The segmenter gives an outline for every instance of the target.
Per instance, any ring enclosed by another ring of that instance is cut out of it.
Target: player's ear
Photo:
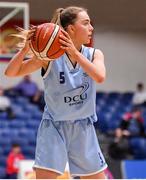
[[[69,24],[71,25],[68,25],[67,30],[69,33],[73,34],[75,30],[73,25]]]

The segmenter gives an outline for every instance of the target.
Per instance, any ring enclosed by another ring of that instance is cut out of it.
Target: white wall
[[[98,86],[98,89],[107,90],[107,91],[114,90],[124,91],[131,90],[135,90],[135,87],[136,83],[140,81],[146,83],[146,33],[138,32],[112,32],[107,31],[103,32],[103,31],[95,34],[95,42],[94,46],[101,49],[104,53],[105,57],[105,62],[107,70],[107,78],[105,82],[101,85]]]
[[[105,62],[107,70],[107,77],[106,81],[102,84],[97,85],[97,89],[102,90],[108,91],[112,91],[116,90],[120,91],[135,90],[135,86],[137,82],[141,81],[145,83],[146,83],[146,33],[140,32],[122,32],[118,31],[114,32],[107,30],[98,30],[94,35],[94,45],[95,47],[100,49],[104,52],[105,58]],[[21,79],[19,78],[9,78],[4,76],[4,70],[6,67],[6,63],[0,63],[0,85],[1,85],[5,87],[10,87],[17,83]],[[41,78],[39,70],[38,72],[32,74],[32,76],[33,80],[37,82],[40,88],[44,88],[43,87],[42,79]]]

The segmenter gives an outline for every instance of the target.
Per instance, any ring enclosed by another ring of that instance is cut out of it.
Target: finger
[[[66,51],[70,48],[69,47],[61,46],[60,47],[60,48]]]
[[[61,29],[62,33],[68,38],[70,39],[70,38],[69,34],[65,31]]]
[[[58,41],[63,45],[67,47],[71,46],[69,45],[71,44],[61,39]]]
[[[60,30],[63,32],[65,32],[65,30],[63,29]]]
[[[27,37],[26,40],[26,41],[30,41],[31,39],[31,37]]]
[[[35,34],[35,30],[32,30],[28,32],[28,36],[31,36]]]
[[[29,33],[34,32],[36,31],[36,28],[34,28],[28,31],[31,32]]]
[[[26,39],[28,40],[32,39],[31,38],[34,34],[35,33],[32,33],[28,34]]]
[[[29,29],[33,29],[38,27],[31,24],[29,28]]]
[[[36,30],[37,29],[37,25],[36,27],[33,27],[29,30]]]
[[[30,36],[34,35],[35,32],[30,32],[29,31],[28,36]]]
[[[71,39],[69,39],[65,36],[64,35],[60,35],[59,38],[65,40],[65,41],[69,41]]]

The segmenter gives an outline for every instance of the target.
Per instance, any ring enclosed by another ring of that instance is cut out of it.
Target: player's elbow
[[[104,76],[100,76],[98,79],[98,83],[103,83],[105,81],[105,77]]]
[[[97,76],[97,81],[96,79],[97,83],[103,83],[105,80],[106,76],[103,72],[103,74],[101,74]]]
[[[96,71],[95,72],[96,82],[99,83],[103,83],[105,80],[106,76],[106,72],[105,68],[101,68]]]

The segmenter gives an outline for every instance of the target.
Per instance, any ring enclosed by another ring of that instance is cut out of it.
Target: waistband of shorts
[[[51,118],[44,118],[41,120],[49,120],[54,122],[55,123],[60,123],[73,124],[79,122],[84,122],[82,123],[88,122],[92,123],[92,124],[97,121],[95,116],[93,115],[91,116],[86,118],[73,120],[55,120]]]

